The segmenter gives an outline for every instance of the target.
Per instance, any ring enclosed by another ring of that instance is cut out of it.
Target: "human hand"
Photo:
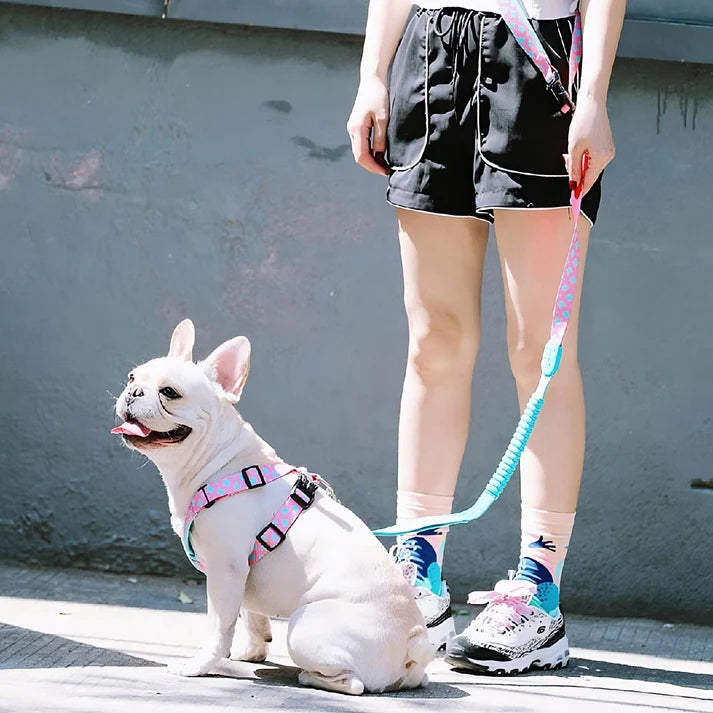
[[[368,171],[381,175],[389,175],[389,170],[384,157],[386,149],[386,130],[389,114],[389,102],[388,91],[385,81],[378,77],[362,78],[351,114],[347,123],[347,130],[351,140],[352,151],[356,162]]]
[[[579,96],[569,131],[568,154],[564,157],[572,190],[579,186],[579,191],[583,196],[589,191],[605,167],[614,158],[615,150],[605,101],[587,96]],[[583,158],[586,153],[588,156],[587,172],[583,174]]]

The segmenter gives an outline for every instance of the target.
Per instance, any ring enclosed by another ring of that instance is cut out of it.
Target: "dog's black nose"
[[[144,393],[143,389],[140,387],[136,387],[131,393],[131,397],[135,399],[141,397],[145,394]]]

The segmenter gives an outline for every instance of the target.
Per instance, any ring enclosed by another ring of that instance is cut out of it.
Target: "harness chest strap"
[[[182,543],[187,557],[196,569],[205,572],[204,565],[198,559],[190,543],[190,536],[193,523],[197,515],[205,509],[209,508],[218,500],[261,487],[294,472],[300,473],[289,495],[275,514],[272,520],[258,534],[248,559],[249,566],[253,565],[283,542],[288,531],[303,511],[310,507],[314,499],[321,477],[303,472],[287,464],[255,465],[243,469],[237,473],[220,478],[199,488],[189,504],[183,527]]]

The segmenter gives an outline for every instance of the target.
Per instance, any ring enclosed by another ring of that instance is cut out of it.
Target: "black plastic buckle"
[[[248,467],[244,468],[241,472],[243,477],[244,482],[249,490],[266,485],[265,478],[259,466],[255,465]],[[250,471],[257,471],[257,474],[260,480],[261,481],[253,484],[250,477]]]
[[[556,99],[560,108],[567,106],[572,113],[575,109],[575,105],[561,80],[559,73],[555,69],[552,80],[547,85],[549,90],[552,92]]]
[[[286,538],[286,533],[281,530],[275,524],[271,522],[256,536],[256,540],[266,549],[271,552],[279,546]],[[264,540],[263,536],[271,530],[273,531],[279,536],[279,540],[275,545],[271,545]]]
[[[206,491],[206,485],[202,486],[198,489],[202,491],[206,501],[205,507],[206,509],[212,507],[219,498],[213,499],[215,500],[210,500]]]
[[[301,474],[296,481],[290,496],[304,510],[310,507],[314,500],[318,485],[315,481],[303,474]]]

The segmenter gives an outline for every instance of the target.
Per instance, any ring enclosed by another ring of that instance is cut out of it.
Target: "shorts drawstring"
[[[454,59],[451,86],[455,106],[458,89],[458,83],[460,75],[469,55],[469,45],[472,37],[474,47],[478,46],[477,39],[481,13],[477,10],[461,9],[454,11],[450,8],[443,7],[438,9],[431,15],[430,20],[433,25],[433,32],[453,53]],[[450,23],[447,27],[443,27],[443,18],[450,15]]]

